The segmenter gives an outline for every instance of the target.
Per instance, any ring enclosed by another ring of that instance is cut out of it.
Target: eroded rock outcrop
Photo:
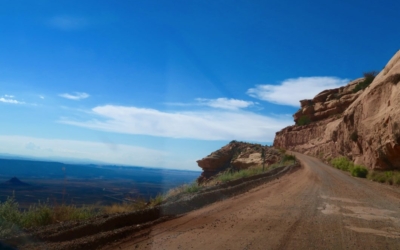
[[[357,84],[364,80],[362,77],[351,82],[347,85],[343,87],[323,91],[317,95],[312,99],[308,100],[308,99],[300,101],[301,107],[293,116],[296,123],[297,124],[302,117],[306,117],[308,121],[318,121],[337,115],[342,114],[346,108],[350,106],[350,104],[356,100],[361,93],[359,92],[353,94],[353,90]]]
[[[202,182],[223,171],[230,169],[245,169],[256,166],[261,166],[263,163],[262,151],[264,150],[265,167],[281,160],[281,153],[277,150],[271,147],[256,144],[233,141],[204,158],[197,161],[199,167],[203,169],[202,175],[198,178],[198,182]]]
[[[290,126],[276,133],[274,146],[293,150],[327,159],[339,156],[346,156],[351,159],[357,164],[361,164],[374,169],[400,169],[400,50],[395,55],[367,88],[356,93],[351,90],[363,79],[358,79],[339,89],[323,91],[311,100],[301,100],[301,110],[294,115],[296,123],[304,114],[313,122],[303,126]]]

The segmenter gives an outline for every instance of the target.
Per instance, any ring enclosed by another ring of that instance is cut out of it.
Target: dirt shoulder
[[[243,194],[221,201],[188,213],[173,220],[166,221],[131,234],[123,240],[107,245],[102,249],[346,249],[398,249],[400,245],[400,189],[392,186],[382,185],[364,179],[354,178],[343,172],[328,166],[315,158],[296,153],[297,158],[301,160],[303,166],[300,170],[290,173],[251,190]]]

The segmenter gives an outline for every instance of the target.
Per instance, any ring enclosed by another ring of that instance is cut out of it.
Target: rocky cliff
[[[231,141],[230,143],[218,150],[213,152],[203,159],[197,161],[199,167],[203,169],[202,175],[198,178],[198,182],[202,182],[219,173],[230,169],[234,170],[245,169],[256,166],[261,166],[264,159],[265,167],[281,160],[282,154],[277,150],[271,147],[265,146],[258,144],[247,143],[243,142]],[[264,157],[261,155],[264,150]]]
[[[274,142],[274,146],[317,156],[326,160],[339,156],[346,156],[357,164],[361,164],[374,169],[400,169],[400,50],[394,56],[380,73],[374,79],[368,87],[355,93],[354,89],[364,82],[366,78],[361,78],[351,82],[346,86],[337,89],[327,90],[320,93],[311,100],[300,100],[301,109],[293,115],[297,125],[287,127],[277,133]]]
[[[361,78],[351,82],[346,86],[334,89],[326,90],[320,93],[311,100],[300,100],[301,107],[293,116],[297,125],[300,122],[312,122],[319,121],[324,119],[342,114],[347,107],[357,99],[361,92],[354,93],[353,91],[357,85],[365,79]]]

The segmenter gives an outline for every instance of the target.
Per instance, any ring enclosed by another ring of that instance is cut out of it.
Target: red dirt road
[[[400,249],[400,188],[376,183],[364,179],[354,178],[343,172],[328,166],[314,158],[296,153],[297,158],[304,164],[301,169],[243,194],[186,214],[176,219],[165,222],[139,232],[119,242],[108,245],[103,249]]]

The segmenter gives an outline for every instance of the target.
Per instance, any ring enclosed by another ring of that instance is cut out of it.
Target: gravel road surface
[[[381,184],[358,178],[352,177],[346,173],[328,166],[317,159],[299,153],[295,153],[297,157],[302,163],[301,169],[278,179],[256,188],[246,193],[208,206],[186,214],[176,219],[162,223],[136,233],[121,241],[110,244],[102,249],[400,249],[400,188]]]

